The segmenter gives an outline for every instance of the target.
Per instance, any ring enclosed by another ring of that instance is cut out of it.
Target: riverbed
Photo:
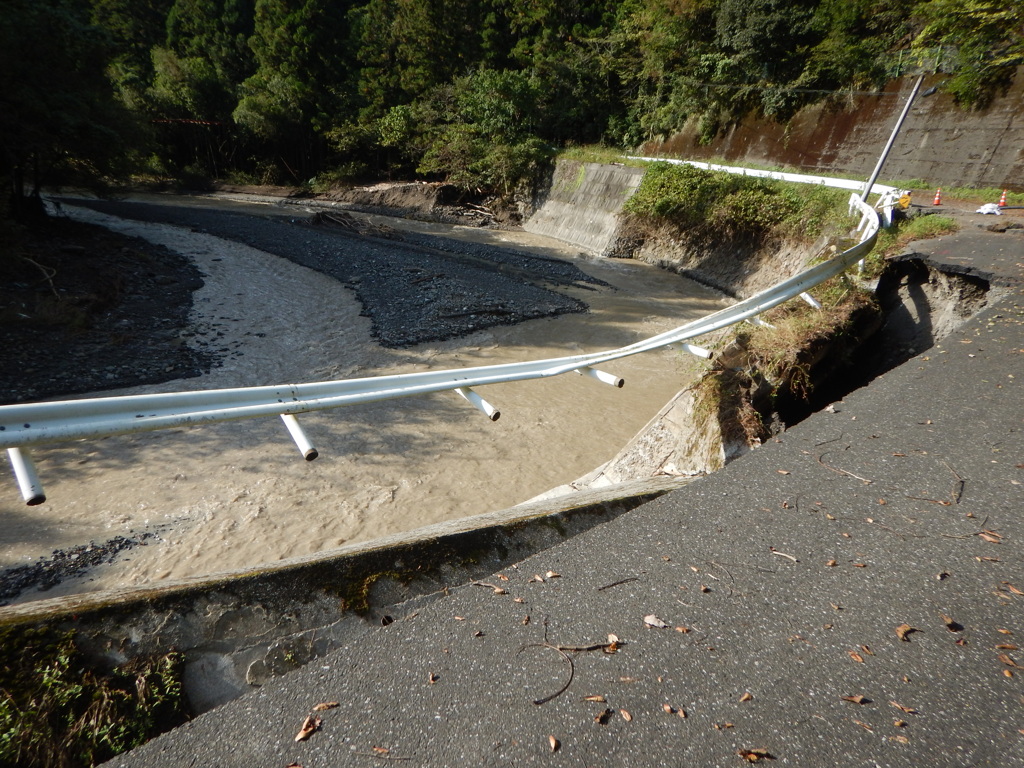
[[[156,535],[108,563],[44,592],[26,593],[22,600],[213,574],[327,550],[338,546],[514,505],[582,476],[611,458],[699,369],[699,361],[668,350],[624,359],[607,367],[627,382],[620,390],[574,375],[478,388],[502,413],[493,423],[452,393],[410,398],[305,415],[300,420],[321,454],[315,462],[304,462],[278,418],[270,418],[64,444],[33,451],[49,499],[39,507],[25,508],[12,481],[0,485],[0,513],[4,518],[0,567],[29,563],[57,549],[148,532]],[[376,216],[362,217],[375,226],[494,245],[570,262],[595,279],[593,284],[565,284],[552,289],[589,305],[589,311],[534,319],[472,332],[458,338],[391,349],[381,344],[353,288],[332,277],[241,243],[181,227],[116,218],[82,208],[67,208],[69,215],[164,245],[191,258],[204,275],[204,286],[194,294],[191,342],[230,351],[203,377],[106,393],[127,394],[325,380],[493,364],[582,353],[621,346],[667,330],[722,307],[722,296],[676,275],[642,264],[589,257],[556,241],[527,233],[457,227]]]

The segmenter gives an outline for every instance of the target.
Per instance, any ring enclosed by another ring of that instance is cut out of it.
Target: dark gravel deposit
[[[602,286],[606,284],[585,274],[570,262],[534,256],[508,249],[413,233],[363,233],[319,215],[301,217],[263,216],[150,203],[68,200],[72,203],[124,218],[171,224],[244,243],[326,274],[353,288],[372,322],[373,335],[384,347],[401,348],[426,342],[450,339],[489,327],[515,324],[525,320],[588,311],[585,302],[551,290],[549,286]]]
[[[0,296],[0,404],[16,403],[192,377],[210,368],[211,356],[182,342],[195,291],[204,285],[200,271],[184,256],[143,240],[116,234],[103,228],[56,217],[24,231],[16,245],[21,258],[0,259],[0,284],[5,288]]]
[[[156,535],[151,532],[136,533],[130,538],[119,536],[98,544],[93,542],[63,550],[55,550],[50,557],[42,557],[32,563],[14,567],[0,572],[0,606],[6,605],[24,591],[34,587],[39,591],[47,591],[65,580],[82,575],[95,566],[112,562],[121,552],[141,544]]]

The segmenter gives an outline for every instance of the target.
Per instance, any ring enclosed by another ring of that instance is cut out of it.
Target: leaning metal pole
[[[886,145],[883,150],[870,177],[866,183],[860,195],[861,200],[865,202],[880,172],[908,114],[924,77],[922,74],[916,82],[900,116],[894,127]]]

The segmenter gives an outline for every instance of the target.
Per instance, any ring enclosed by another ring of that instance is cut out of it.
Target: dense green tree
[[[151,52],[154,46],[163,45],[166,34],[166,19],[174,0],[92,0],[92,21],[107,33],[112,44],[107,65],[109,75],[124,103],[135,110],[144,111],[148,108],[146,92],[152,82],[153,73]]]
[[[248,42],[256,63],[255,72],[242,83],[239,102],[233,113],[234,120],[261,141],[261,151],[280,163],[293,182],[304,182],[323,166],[327,145],[325,136],[352,116],[352,73],[354,69],[349,23],[350,4],[339,0],[256,0],[254,31]]]
[[[5,0],[0,17],[0,67],[5,83],[0,95],[0,174],[11,178],[15,203],[20,204],[26,188],[26,173],[31,174],[34,194],[42,183],[99,175],[114,170],[125,155],[124,132],[131,122],[115,100],[104,70],[109,52],[106,35],[90,23],[88,3],[72,0]]]
[[[1008,83],[1013,77],[1017,66],[1024,64],[1024,3],[1001,0],[931,0],[919,6],[918,16],[926,24],[915,42],[918,47],[940,44],[954,47],[956,67],[948,87],[958,101],[966,105],[984,105],[1000,87]]]

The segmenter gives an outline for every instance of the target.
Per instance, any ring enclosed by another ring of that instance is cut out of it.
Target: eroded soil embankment
[[[783,429],[791,426],[931,347],[987,304],[993,287],[984,277],[944,271],[910,254],[888,261],[873,294],[855,291],[827,313],[826,321],[786,344],[789,331],[743,325],[728,332],[730,339],[702,377],[682,391],[610,462],[574,483],[572,488],[597,487],[651,475],[694,475],[715,471]],[[652,238],[644,245],[649,259],[656,253],[661,266],[674,267],[739,295],[746,295],[799,269],[800,249],[778,245],[753,257],[744,268],[740,257],[717,261],[705,253],[685,253],[681,263],[672,257],[685,251],[677,242]],[[785,312],[808,312],[807,308],[793,306],[775,310],[785,323]]]

